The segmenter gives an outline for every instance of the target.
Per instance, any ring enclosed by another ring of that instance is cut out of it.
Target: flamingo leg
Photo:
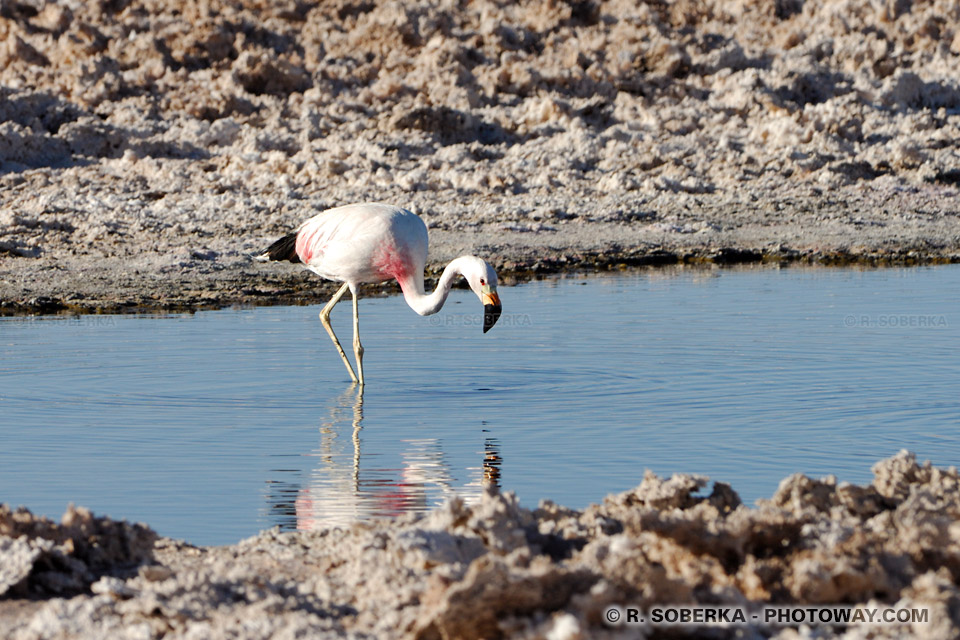
[[[349,286],[345,282],[343,285],[322,310],[319,315],[320,320],[333,342],[340,356],[348,371],[353,382],[357,382],[358,379],[348,359],[333,330],[330,320],[330,313],[334,307],[344,295]],[[356,300],[354,297],[354,305],[356,310]]]
[[[359,383],[362,387],[364,383],[362,360],[364,350],[359,338],[359,328],[358,297],[355,289],[351,289],[353,296],[354,339],[353,343],[359,376]]]

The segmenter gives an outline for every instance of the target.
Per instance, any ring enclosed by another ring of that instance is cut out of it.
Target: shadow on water
[[[286,475],[295,474],[301,477],[296,480],[270,479],[266,493],[268,521],[284,530],[311,530],[409,513],[422,513],[456,495],[468,505],[478,502],[484,490],[500,488],[501,459],[499,439],[485,434],[480,467],[467,468],[468,482],[460,487],[456,486],[456,472],[448,461],[440,438],[407,438],[400,441],[401,466],[397,468],[384,467],[378,464],[378,455],[363,455],[364,405],[364,388],[354,383],[341,394],[331,399],[327,413],[320,421],[318,446],[303,455],[316,460],[306,474],[294,469],[273,468],[272,473]]]

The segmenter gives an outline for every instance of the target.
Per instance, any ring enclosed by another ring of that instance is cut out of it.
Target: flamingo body
[[[428,235],[426,226],[417,215],[395,206],[383,204],[345,205],[323,212],[304,222],[297,231],[295,248],[298,256],[307,268],[324,278],[355,285],[396,279],[403,287],[418,270],[421,275],[428,254]]]
[[[474,256],[461,256],[450,263],[441,275],[436,290],[429,295],[424,292],[423,272],[428,252],[428,232],[425,224],[416,214],[396,206],[376,203],[343,206],[325,211],[307,220],[294,232],[276,241],[256,258],[262,261],[285,261],[300,263],[323,278],[345,283],[320,313],[320,318],[354,381],[363,384],[362,356],[364,352],[359,340],[358,299],[357,290],[360,283],[374,283],[394,279],[398,281],[408,305],[421,316],[436,313],[443,305],[456,277],[462,274],[484,305],[484,334],[495,324],[501,312],[496,273],[488,263]],[[354,372],[329,322],[330,312],[348,288],[352,292],[354,315],[354,345],[359,377]]]

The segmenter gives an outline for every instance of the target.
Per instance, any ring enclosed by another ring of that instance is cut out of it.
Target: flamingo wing
[[[422,271],[427,251],[427,228],[417,215],[392,205],[370,203],[340,207],[323,212],[304,222],[295,234],[295,254],[306,267],[325,278],[352,283],[378,282],[392,278],[404,279],[418,268]]]

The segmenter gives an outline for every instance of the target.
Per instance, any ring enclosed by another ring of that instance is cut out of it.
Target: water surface
[[[307,528],[430,508],[455,493],[473,501],[488,483],[517,492],[526,506],[547,498],[578,508],[639,483],[646,468],[661,474],[697,472],[734,485],[746,502],[771,495],[780,479],[795,471],[859,482],[870,481],[870,464],[905,447],[941,466],[960,462],[960,346],[960,268],[952,267],[858,271],[834,269],[660,270],[606,277],[572,277],[501,288],[505,316],[488,335],[481,332],[482,308],[471,292],[455,291],[440,315],[421,319],[398,297],[360,301],[367,385],[360,397],[317,320],[318,307],[280,307],[204,312],[191,315],[12,318],[0,320],[0,500],[58,518],[69,501],[115,517],[147,522],[161,533],[199,543],[229,543],[272,525]],[[332,320],[347,349],[351,343],[350,304],[339,305]]]

